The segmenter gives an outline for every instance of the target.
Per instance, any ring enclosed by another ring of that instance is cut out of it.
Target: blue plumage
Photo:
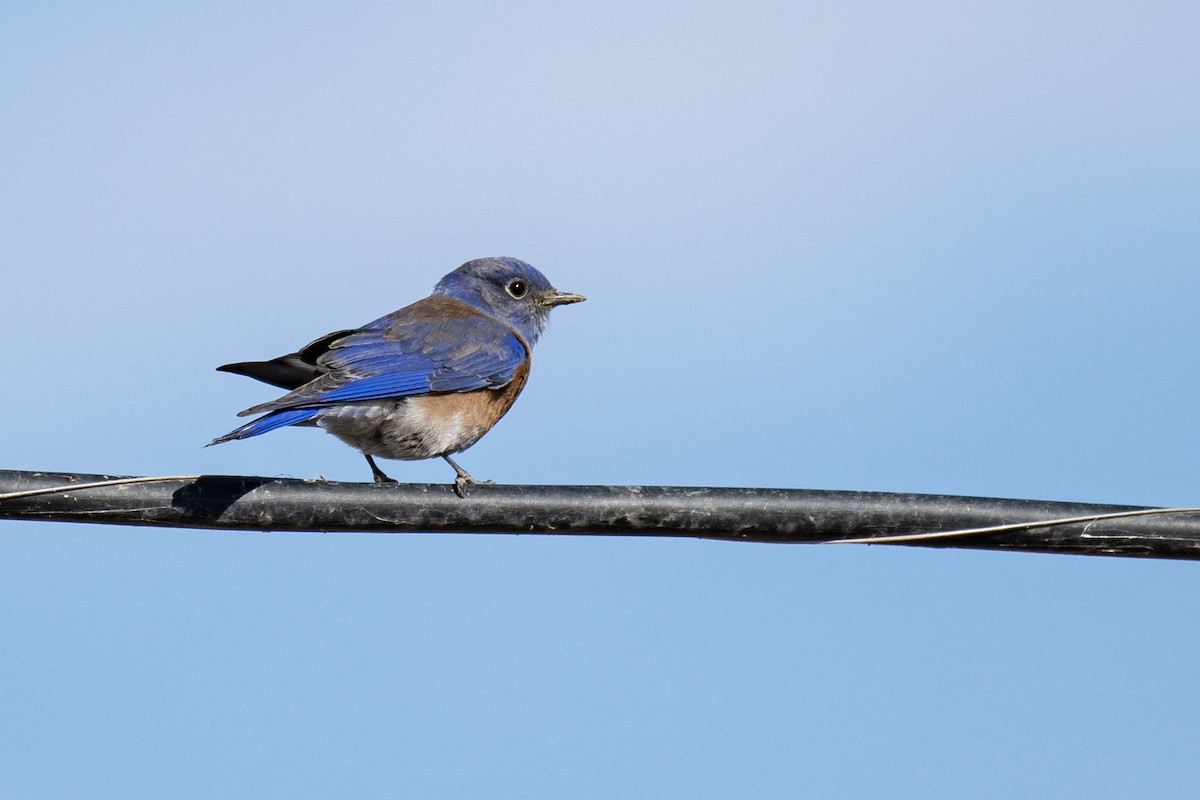
[[[276,429],[309,421],[319,412],[319,408],[301,408],[282,411],[258,418],[219,438],[209,444],[215,444],[230,440],[247,438],[265,433]]]
[[[243,374],[293,391],[277,399],[245,410],[240,415],[265,415],[215,440],[211,444],[252,437],[281,427],[297,424],[322,427],[364,452],[377,480],[389,480],[376,466],[371,456],[408,459],[442,456],[457,469],[459,489],[473,479],[448,457],[476,442],[509,408],[527,378],[531,348],[544,329],[551,308],[583,300],[582,296],[557,291],[534,267],[513,258],[487,258],[469,262],[441,279],[431,296],[356,329],[330,334],[293,353],[268,361],[223,365],[220,370]]]

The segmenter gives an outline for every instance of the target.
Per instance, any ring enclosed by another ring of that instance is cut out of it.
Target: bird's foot
[[[374,482],[378,484],[396,483],[398,482],[388,476],[378,467],[371,455],[364,454],[367,461],[371,468]]]
[[[481,481],[475,479],[464,469],[460,466],[447,455],[442,456],[455,470],[457,476],[454,483],[454,492],[461,498],[466,498],[467,494],[467,487],[474,484],[489,485],[495,485],[495,482],[491,480]]]
[[[468,474],[463,474],[456,477],[454,484],[454,492],[461,498],[466,498],[467,486],[472,485],[496,485],[494,480],[490,480],[480,481],[475,479]]]

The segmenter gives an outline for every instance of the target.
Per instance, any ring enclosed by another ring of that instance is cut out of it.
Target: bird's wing
[[[339,403],[501,387],[509,383],[529,352],[526,343],[508,326],[457,301],[434,297],[420,302],[329,342],[327,351],[316,360],[323,374],[277,400],[245,410],[241,415],[326,406]]]

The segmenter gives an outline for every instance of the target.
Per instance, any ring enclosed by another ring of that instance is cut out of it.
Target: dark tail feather
[[[210,446],[230,441],[248,438],[268,432],[275,429],[307,421],[319,413],[320,409],[316,408],[304,408],[300,409],[287,409],[271,413],[250,422],[226,434],[215,439],[206,446]]]
[[[304,362],[295,353],[267,361],[255,362],[243,362],[228,364],[217,367],[217,370],[246,376],[288,390],[293,390],[317,377],[323,373],[312,365]]]
[[[317,360],[329,350],[332,344],[341,338],[355,332],[354,330],[341,330],[326,335],[310,343],[296,352],[265,361],[241,362],[219,366],[217,370],[246,376],[288,390],[294,390],[325,373],[325,370],[317,366]]]

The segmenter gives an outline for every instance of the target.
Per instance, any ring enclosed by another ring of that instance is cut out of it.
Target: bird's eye
[[[516,279],[509,282],[505,287],[508,294],[515,299],[521,299],[526,296],[528,289],[527,283],[524,280]]]

